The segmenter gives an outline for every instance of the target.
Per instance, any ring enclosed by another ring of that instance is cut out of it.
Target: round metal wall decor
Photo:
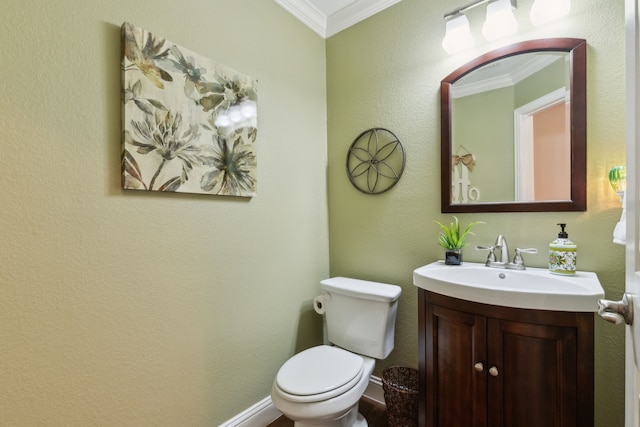
[[[405,162],[405,155],[404,148],[395,134],[385,128],[373,128],[363,132],[357,137],[349,148],[346,164],[348,178],[357,190],[367,194],[380,194],[386,192],[398,182],[404,170]]]

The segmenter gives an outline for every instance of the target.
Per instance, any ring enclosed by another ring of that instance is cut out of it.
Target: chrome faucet
[[[507,242],[503,235],[498,235],[494,244],[494,248],[496,249],[500,249],[500,263],[503,264],[508,264],[509,262],[509,254]]]
[[[485,265],[489,267],[511,269],[522,270],[526,269],[522,255],[522,253],[537,253],[537,249],[533,248],[524,249],[516,248],[514,257],[512,263],[509,259],[509,252],[507,242],[503,235],[498,235],[493,246],[476,246],[476,250],[490,250]],[[500,249],[500,261],[496,261],[495,249]]]

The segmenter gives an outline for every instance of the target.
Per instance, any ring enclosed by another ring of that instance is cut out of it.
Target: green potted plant
[[[439,236],[439,243],[445,250],[445,264],[452,265],[460,265],[462,262],[462,248],[467,245],[466,240],[469,234],[474,234],[471,230],[474,226],[484,222],[478,221],[471,222],[462,232],[461,229],[460,222],[456,216],[453,216],[454,221],[449,224],[448,226],[438,221],[434,221],[440,226],[441,230]]]

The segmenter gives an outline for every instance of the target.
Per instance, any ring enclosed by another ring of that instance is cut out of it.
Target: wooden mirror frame
[[[587,200],[586,179],[586,60],[587,43],[584,39],[564,38],[548,38],[517,43],[487,53],[463,65],[441,81],[441,211],[445,213],[468,212],[525,212],[586,211]],[[452,181],[451,166],[452,147],[451,134],[452,115],[451,102],[451,86],[459,79],[471,72],[492,62],[516,55],[543,51],[555,51],[568,52],[570,61],[571,146],[571,200],[558,201],[522,202],[500,202],[457,204],[451,204]]]

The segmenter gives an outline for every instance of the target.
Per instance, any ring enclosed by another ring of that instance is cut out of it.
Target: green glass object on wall
[[[612,188],[617,194],[621,196],[626,189],[626,170],[625,166],[616,166],[611,168],[608,175],[609,181]]]

